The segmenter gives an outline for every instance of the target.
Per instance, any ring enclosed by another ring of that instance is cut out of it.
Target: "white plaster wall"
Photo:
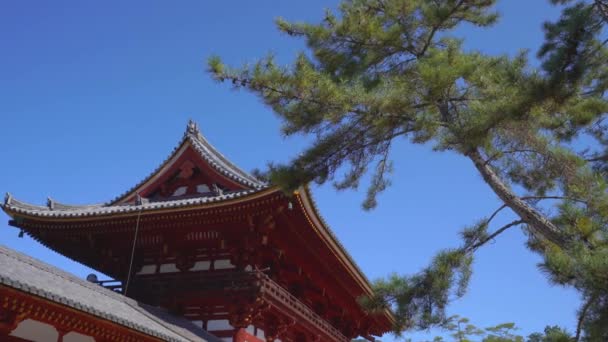
[[[265,339],[265,335],[263,330],[259,328],[258,329],[257,327],[255,336],[260,339],[264,340]]]
[[[26,319],[19,324],[16,329],[12,331],[10,335],[35,342],[42,342],[57,341],[59,335],[57,331],[53,326],[37,321],[29,319]]]
[[[137,273],[137,275],[141,275],[152,274],[156,273],[156,265],[144,265],[141,270]]]
[[[11,332],[10,335],[21,338],[25,340],[36,342],[55,342],[58,340],[59,334],[55,327],[51,325],[38,321],[30,319],[26,319],[19,324],[16,329]],[[61,341],[66,342],[96,342],[93,337],[74,332],[69,332],[63,336]]]
[[[84,335],[75,332],[71,332],[63,336],[63,342],[95,342],[95,340],[93,337]]]
[[[190,271],[208,270],[210,267],[210,261],[197,261],[194,265],[194,266]]]
[[[172,264],[162,264],[160,267],[160,273],[170,273],[179,272],[179,270],[174,263],[170,263]]]
[[[229,323],[229,321],[224,319],[225,320],[211,320],[207,321],[207,331],[208,331],[229,330],[233,328]]]
[[[227,269],[231,269],[235,267],[231,262],[229,259],[219,259],[214,261],[214,267],[216,270]]]

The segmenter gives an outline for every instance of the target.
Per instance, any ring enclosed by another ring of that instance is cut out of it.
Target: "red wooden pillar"
[[[236,331],[233,341],[236,342],[264,342],[264,341],[252,335],[243,328],[241,328]]]
[[[245,342],[248,334],[244,328],[240,328],[236,330],[233,341],[236,342]]]

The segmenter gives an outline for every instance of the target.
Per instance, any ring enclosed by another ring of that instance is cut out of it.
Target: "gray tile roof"
[[[246,196],[258,192],[258,190],[245,190],[241,191],[229,192],[220,195],[188,198],[173,200],[143,203],[138,205],[126,204],[118,204],[114,205],[108,204],[88,205],[78,206],[61,204],[50,200],[48,206],[40,206],[31,204],[14,199],[9,193],[6,197],[4,204],[0,205],[5,211],[42,217],[56,218],[75,217],[90,217],[104,215],[128,213],[132,213],[140,211],[147,211],[170,208],[179,208],[226,201]]]
[[[124,193],[107,203],[88,205],[72,205],[60,203],[49,198],[46,206],[35,205],[17,200],[7,193],[4,202],[0,207],[6,211],[44,217],[82,217],[122,213],[126,213],[167,208],[176,208],[209,203],[219,202],[244,196],[268,188],[268,184],[262,182],[233,164],[210,144],[201,134],[196,123],[190,121],[181,141],[166,160],[155,170],[143,180]],[[197,197],[149,202],[137,205],[119,203],[132,194],[161,171],[175,156],[184,144],[190,144],[213,169],[230,179],[242,185],[246,190],[227,192],[220,194],[202,194]]]
[[[190,120],[182,139],[167,158],[149,175],[130,189],[120,195],[109,203],[114,204],[127,197],[153,177],[170,161],[178,150],[186,143],[190,143],[191,145],[209,165],[221,174],[249,189],[259,189],[267,187],[267,184],[257,179],[248,173],[239,168],[231,162],[208,142],[200,132],[198,126],[194,121]]]
[[[221,342],[218,338],[213,336],[184,318],[174,316],[161,309],[140,303],[93,283],[88,282],[40,261],[0,245],[0,284],[20,290],[98,317],[163,340],[174,342]]]
[[[214,168],[227,176],[252,188],[261,188],[266,186],[266,184],[257,179],[231,162],[208,142],[200,132],[196,123],[192,121],[190,121],[184,136],[191,141],[191,142],[204,159],[211,164]]]

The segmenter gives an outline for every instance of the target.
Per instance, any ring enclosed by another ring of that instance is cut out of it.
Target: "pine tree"
[[[422,329],[446,322],[445,308],[453,294],[464,295],[470,275],[474,251],[509,228],[519,226],[529,235],[528,246],[543,256],[542,268],[551,282],[576,288],[583,297],[576,336],[591,341],[608,341],[608,131],[606,127],[608,72],[605,25],[608,21],[608,1],[550,0],[563,8],[558,21],[544,23],[545,41],[538,51],[541,67],[532,68],[524,51],[513,58],[465,51],[460,40],[449,35],[459,24],[468,23],[483,28],[494,24],[499,16],[493,11],[494,0],[343,0],[337,14],[328,10],[320,24],[292,23],[279,19],[276,26],[289,36],[304,39],[308,48],[290,66],[279,66],[271,55],[241,69],[228,67],[217,57],[209,58],[209,70],[215,79],[252,91],[276,112],[283,122],[282,131],[285,135],[308,134],[316,137],[314,143],[288,165],[270,165],[269,179],[289,192],[304,183],[333,181],[337,189],[357,188],[363,175],[370,171],[372,178],[363,207],[367,209],[375,207],[377,195],[390,185],[391,145],[395,139],[406,138],[414,144],[431,144],[435,150],[457,153],[470,160],[475,169],[503,203],[501,207],[462,232],[463,241],[461,247],[440,251],[429,266],[415,275],[390,277],[375,283],[377,296],[361,300],[370,310],[391,307],[399,318],[394,330]],[[502,210],[511,210],[519,218],[505,226],[492,228],[492,219]],[[349,171],[341,178],[336,172],[345,168]]]
[[[456,315],[448,318],[445,323],[440,326],[447,331],[454,342],[470,342],[474,341],[489,342],[524,342],[524,337],[513,333],[517,328],[514,323],[504,323],[494,326],[481,329],[470,323],[469,319],[467,318]],[[444,341],[444,338],[440,337],[436,337],[433,341]]]
[[[556,326],[548,326],[544,329],[544,333],[534,333],[528,336],[528,342],[568,342],[572,341],[572,337],[568,333],[562,329]]]

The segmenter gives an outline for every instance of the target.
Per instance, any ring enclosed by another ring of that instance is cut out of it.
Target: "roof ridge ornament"
[[[5,195],[4,201],[4,205],[10,205],[13,197],[11,193],[9,192],[8,191]]]
[[[223,190],[216,184],[218,183],[213,183],[212,186],[212,192],[217,196],[223,196],[224,194]]]
[[[135,205],[142,205],[150,203],[150,201],[149,199],[144,197],[139,194],[141,193],[136,193]]]
[[[190,119],[189,119],[186,133],[189,135],[193,135],[197,136],[200,135],[200,131],[198,125],[194,120]]]
[[[55,200],[53,200],[50,196],[48,197],[47,198],[47,205],[50,210],[54,210],[55,206]]]

